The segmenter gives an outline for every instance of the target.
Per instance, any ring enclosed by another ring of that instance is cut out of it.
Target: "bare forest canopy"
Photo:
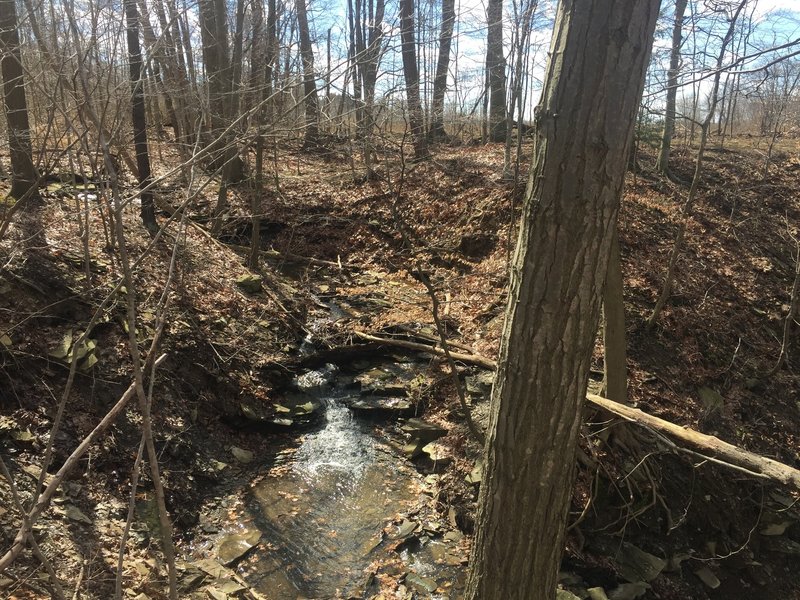
[[[402,131],[414,112],[405,87],[402,4],[377,0],[261,3],[212,0],[198,2],[137,0],[129,3],[135,14],[141,53],[140,85],[146,99],[147,124],[162,136],[171,135],[191,157],[197,136],[220,136],[225,130],[242,145],[251,147],[259,136],[269,142],[320,128],[325,134],[375,136]],[[410,3],[411,57],[415,65],[421,116],[426,133],[439,132],[442,122],[448,134],[461,141],[504,134],[494,132],[531,124],[540,92],[555,9],[555,2],[534,0],[508,3],[455,3],[448,0],[442,4],[429,2]],[[765,134],[790,132],[797,113],[796,84],[800,30],[798,15],[768,0],[750,1],[736,20],[734,31],[718,65],[717,56],[735,3],[690,2],[683,11],[679,67],[674,81],[668,81],[674,6],[665,1],[659,21],[639,119],[654,126],[663,120],[666,92],[676,86],[679,135],[701,120],[708,111],[712,74],[722,68],[721,95],[713,121],[717,134]],[[73,2],[19,2],[18,27],[37,164],[43,172],[50,171],[58,157],[40,150],[67,147],[91,119],[86,114],[88,101],[113,145],[131,139],[129,65],[124,2]]]

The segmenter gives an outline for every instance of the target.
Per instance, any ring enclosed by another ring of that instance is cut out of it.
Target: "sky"
[[[456,0],[457,22],[451,57],[451,72],[447,101],[459,106],[462,110],[469,110],[479,98],[483,82],[483,66],[485,58],[485,0]],[[772,38],[778,43],[800,37],[800,0],[758,0],[752,13],[765,46],[769,46]],[[531,41],[534,52],[528,72],[532,82],[526,100],[526,115],[530,115],[537,102],[551,30],[549,24],[533,33]],[[333,28],[333,36],[344,48],[344,0],[311,0],[311,14],[318,32]],[[403,81],[399,52],[389,51],[383,66],[384,73],[378,81],[379,90],[394,91],[398,101],[402,98]],[[541,0],[539,10],[545,21],[552,23],[555,4],[554,0]],[[507,1],[505,31],[507,52],[510,52],[511,37],[515,24],[511,22],[511,3]],[[421,62],[428,62],[428,77],[432,80],[436,49],[430,46],[425,55],[417,58]],[[316,50],[319,71],[325,68],[325,49],[320,43]],[[394,43],[399,44],[396,22],[390,21],[384,26],[395,38]],[[669,48],[669,36],[656,40],[656,48]],[[662,11],[669,15],[673,0],[662,0]],[[390,5],[387,9],[387,19],[394,19],[397,10]],[[436,39],[438,24],[432,23],[431,39]],[[425,92],[425,67],[423,66],[423,93]],[[701,95],[707,84],[700,85]]]

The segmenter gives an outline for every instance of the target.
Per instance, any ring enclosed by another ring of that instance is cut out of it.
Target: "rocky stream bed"
[[[448,521],[433,511],[440,472],[451,460],[434,441],[448,431],[417,416],[422,410],[411,392],[428,366],[408,356],[379,355],[337,365],[329,363],[296,377],[286,392],[294,407],[281,410],[296,417],[301,405],[310,428],[284,447],[270,446],[261,454],[234,448],[232,455],[236,461],[250,465],[253,475],[246,485],[210,502],[200,514],[199,534],[187,559],[203,568],[217,564],[234,569],[240,580],[220,584],[218,594],[234,593],[243,587],[274,600],[293,600],[297,598],[372,597],[381,590],[381,578],[395,578],[409,595],[437,598],[455,598],[463,588],[467,550],[454,513]]]

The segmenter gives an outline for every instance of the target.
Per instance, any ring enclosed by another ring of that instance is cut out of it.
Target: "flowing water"
[[[297,378],[297,388],[322,398],[326,405],[326,421],[319,429],[304,436],[300,445],[287,462],[271,472],[254,487],[247,508],[252,521],[263,533],[263,539],[269,551],[260,551],[239,570],[249,584],[273,600],[305,598],[336,598],[363,588],[367,577],[366,572],[385,536],[384,529],[397,514],[407,510],[417,501],[420,476],[403,460],[394,455],[375,438],[369,426],[359,422],[342,402],[349,392],[335,385],[336,368],[330,365]]]

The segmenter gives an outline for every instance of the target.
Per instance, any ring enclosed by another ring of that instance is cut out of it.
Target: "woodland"
[[[776,0],[196,0],[0,0],[0,547],[0,597],[12,599],[378,599],[561,600],[800,599],[800,6]]]

